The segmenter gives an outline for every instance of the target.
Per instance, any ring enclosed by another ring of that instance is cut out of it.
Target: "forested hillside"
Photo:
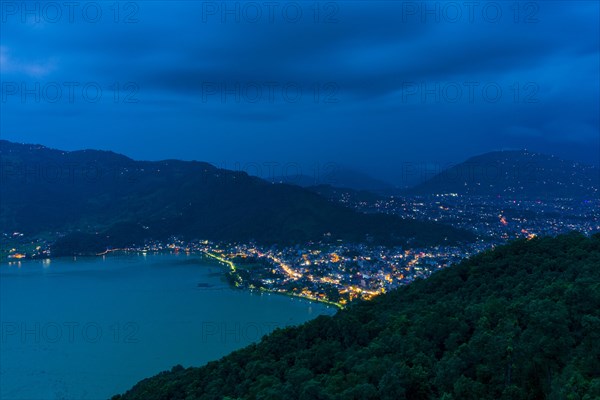
[[[114,400],[191,399],[318,399],[345,400],[358,399],[531,400],[535,399],[600,400],[600,244],[600,234],[589,239],[576,233],[555,238],[543,238],[516,242],[476,256],[460,264],[365,303],[359,303],[330,317],[320,317],[302,326],[278,330],[261,341],[200,368],[184,369],[180,367],[141,382],[125,394],[116,396]]]
[[[22,232],[28,235],[59,232],[65,234],[53,247],[53,255],[98,253],[109,247],[141,246],[147,239],[164,240],[173,235],[190,240],[203,239],[218,241],[253,241],[269,244],[287,244],[322,240],[326,234],[333,239],[361,242],[367,240],[388,244],[448,244],[474,240],[473,233],[433,222],[411,220],[389,215],[367,215],[348,209],[306,189],[291,185],[270,183],[242,172],[219,169],[205,162],[170,160],[151,162],[134,160],[111,152],[90,150],[67,152],[39,146],[0,141],[0,178],[1,182],[0,225],[5,232]]]

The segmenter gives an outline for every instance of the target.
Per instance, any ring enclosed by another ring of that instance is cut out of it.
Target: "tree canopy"
[[[300,326],[277,330],[256,343],[200,368],[176,368],[140,382],[125,394],[114,396],[115,400],[269,399],[332,400],[402,399],[477,400],[493,399],[520,400],[538,399],[593,400],[600,397],[600,234],[589,238],[574,233],[556,238],[538,238],[528,241],[517,241],[473,257],[460,264],[370,301],[355,304],[331,317],[322,316]]]

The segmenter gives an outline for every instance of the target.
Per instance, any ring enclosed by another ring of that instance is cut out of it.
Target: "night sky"
[[[239,170],[248,165],[299,165],[310,175],[315,167],[334,163],[397,183],[402,163],[444,164],[493,150],[524,148],[590,163],[599,163],[599,70],[599,7],[597,1],[525,2],[278,2],[77,2],[1,2],[0,66],[2,90],[0,138],[71,150],[89,148],[113,150],[137,159],[196,159]]]

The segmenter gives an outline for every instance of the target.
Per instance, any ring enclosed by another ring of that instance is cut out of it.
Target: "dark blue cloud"
[[[266,2],[226,2],[228,10],[239,10],[241,14],[222,13],[223,2],[143,2],[118,2],[118,19],[113,3],[78,3],[102,10],[102,17],[93,23],[78,9],[70,22],[63,7],[63,20],[54,24],[44,12],[44,2],[3,2],[0,42],[3,93],[0,135],[6,139],[46,144],[67,149],[94,147],[116,150],[138,158],[174,158],[201,159],[227,164],[272,161],[319,165],[334,161],[394,180],[403,161],[449,163],[477,153],[504,148],[527,148],[590,162],[599,162],[599,41],[598,2],[520,2],[480,2],[473,13],[461,2],[278,2],[271,20]],[[256,9],[263,13],[259,21],[253,22]],[[34,12],[23,13],[23,4]],[[456,10],[463,14],[455,22]]]

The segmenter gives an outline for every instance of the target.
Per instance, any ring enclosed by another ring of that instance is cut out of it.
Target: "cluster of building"
[[[123,249],[108,249],[104,254],[114,251],[155,252],[181,252],[206,255],[227,266],[229,279],[233,285],[253,290],[263,290],[297,296],[342,306],[357,299],[368,299],[420,278],[426,278],[432,273],[494,246],[518,238],[532,238],[536,236],[555,235],[575,230],[588,234],[600,232],[600,200],[587,201],[568,199],[556,199],[552,201],[507,199],[490,197],[461,196],[456,193],[425,198],[413,197],[353,201],[351,196],[342,195],[336,200],[360,211],[396,214],[402,217],[441,222],[477,232],[478,241],[460,246],[440,246],[421,248],[375,246],[371,244],[336,242],[317,242],[287,247],[277,246],[268,247],[250,243],[218,243],[207,241],[186,242],[172,237],[168,242],[150,241],[139,247]],[[30,240],[18,232],[2,233],[2,257],[13,263],[22,258],[46,258],[50,256],[50,243],[43,239]]]
[[[198,250],[208,254],[217,254],[220,259],[229,261],[233,266],[232,272],[238,279],[240,285],[248,288],[285,293],[342,306],[353,300],[362,299],[367,300],[419,278],[425,278],[434,272],[490,247],[489,243],[479,242],[461,247],[440,246],[428,248],[379,247],[362,244],[339,243],[314,243],[309,246],[277,247],[263,247],[250,244],[222,245],[216,246],[208,242],[204,242]]]
[[[340,196],[339,201],[348,206],[363,212],[373,212],[395,214],[403,218],[434,221],[473,231],[482,238],[500,243],[509,240],[539,236],[552,236],[573,231],[577,231],[588,234],[600,231],[600,199],[539,199],[533,200],[493,196],[466,196],[453,193],[422,197],[392,197],[370,201],[355,201],[352,196]]]

